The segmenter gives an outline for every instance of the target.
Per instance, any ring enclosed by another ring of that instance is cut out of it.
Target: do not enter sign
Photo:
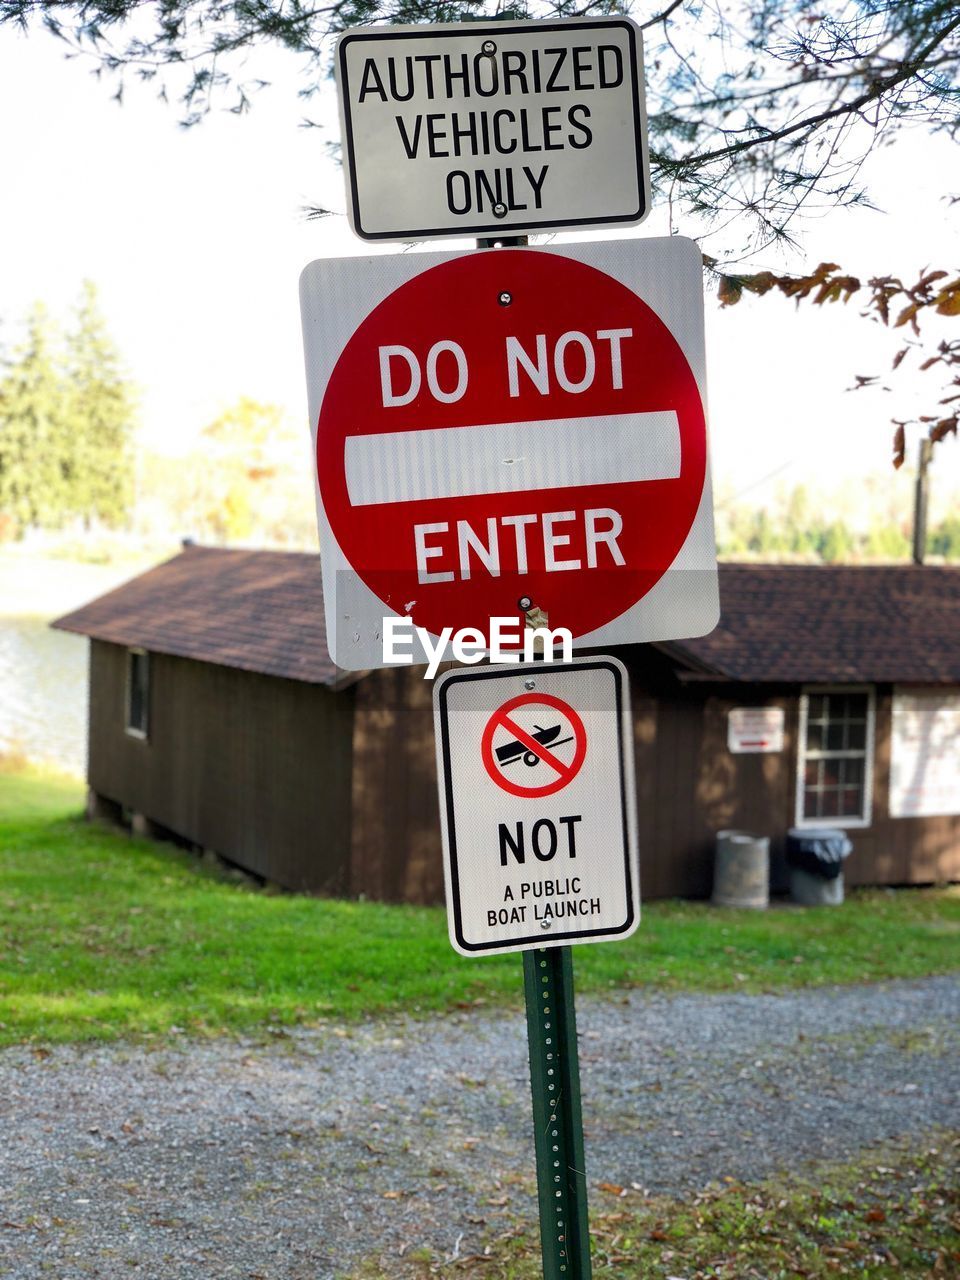
[[[328,631],[337,664],[351,669],[381,665],[383,618],[402,616],[432,635],[470,628],[488,637],[491,617],[519,617],[518,598],[527,595],[546,613],[551,627],[566,627],[582,645],[701,635],[716,623],[717,602],[704,401],[700,256],[693,243],[673,240],[580,246],[575,250],[508,249],[395,260],[346,260],[311,264],[302,280],[305,343],[315,443]]]

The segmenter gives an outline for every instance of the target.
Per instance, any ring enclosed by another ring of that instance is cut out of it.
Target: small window
[[[871,689],[810,690],[801,697],[798,771],[797,824],[803,826],[829,826],[850,827],[870,825],[871,807],[874,700]]]
[[[126,732],[134,736],[146,739],[148,735],[149,719],[149,655],[142,650],[130,649],[127,654],[127,687]]]

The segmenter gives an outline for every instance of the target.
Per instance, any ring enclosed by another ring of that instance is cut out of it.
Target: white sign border
[[[324,595],[327,606],[327,640],[332,657],[343,670],[357,671],[391,666],[383,662],[379,629],[385,616],[399,616],[374,595],[350,564],[337,541],[322,506],[316,469],[316,446],[319,414],[330,377],[353,333],[376,306],[413,277],[441,263],[480,252],[492,255],[532,252],[582,261],[618,280],[651,307],[678,342],[693,373],[708,420],[701,253],[694,241],[675,236],[489,250],[425,250],[413,253],[313,260],[301,272],[300,289],[311,438],[311,469],[317,511]],[[667,641],[710,633],[720,617],[709,445],[701,502],[682,549],[662,577],[640,600],[593,632],[574,638],[574,648],[597,648],[626,643]],[[698,290],[700,304],[693,315],[684,303],[678,283],[684,278]],[[412,660],[420,665],[428,660],[418,640],[414,640]],[[704,574],[709,576],[710,612],[704,621]],[[377,616],[375,635],[360,619]],[[356,626],[360,634],[354,645],[346,639]],[[326,322],[320,322],[318,299],[322,299]]]
[[[652,200],[642,30],[637,22],[623,14],[606,17],[573,18],[548,21],[530,19],[512,22],[480,21],[475,23],[401,24],[391,27],[344,31],[337,39],[334,59],[344,174],[347,196],[347,217],[353,233],[366,242],[398,241],[403,242],[456,238],[502,238],[561,231],[598,230],[640,225],[651,212]],[[636,214],[529,221],[491,220],[453,228],[414,228],[369,232],[362,229],[354,134],[349,107],[349,84],[344,49],[351,43],[437,37],[451,39],[461,36],[495,36],[510,32],[541,32],[617,26],[628,28],[634,66],[633,95],[637,176],[641,206]]]
[[[630,711],[629,676],[623,662],[609,654],[562,662],[456,668],[438,678],[434,686],[435,739],[448,930],[451,945],[459,954],[470,957],[625,939],[637,930],[641,916],[639,858],[632,716]],[[590,932],[539,933],[504,944],[502,939],[489,944],[472,944],[463,940],[456,860],[455,800],[452,793],[446,691],[451,684],[487,679],[516,679],[528,674],[576,672],[585,669],[607,669],[613,674],[619,713],[617,718],[624,870],[628,915],[623,927]]]

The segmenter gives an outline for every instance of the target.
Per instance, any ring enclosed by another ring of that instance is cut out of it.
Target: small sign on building
[[[553,663],[452,670],[436,682],[434,697],[448,923],[452,946],[463,955],[500,953],[627,937],[638,927],[639,915],[634,774],[626,671],[618,659],[606,657]]]
[[[785,713],[781,706],[732,708],[728,717],[728,750],[733,754],[768,753],[781,753],[784,748],[784,735]]]
[[[624,17],[383,27],[346,33],[339,38],[335,62],[351,226],[357,235],[367,240],[510,235],[567,228],[607,227],[641,222],[649,209],[649,179],[643,92],[642,43],[639,26]]]
[[[890,790],[889,794],[890,816],[896,818],[923,817],[960,814],[960,696],[952,693],[896,690],[893,697],[892,713]]]

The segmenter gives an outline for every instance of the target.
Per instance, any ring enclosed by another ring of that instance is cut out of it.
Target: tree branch
[[[780,141],[801,132],[810,130],[833,119],[859,111],[872,102],[880,99],[891,90],[911,79],[920,70],[929,55],[960,26],[960,13],[936,37],[909,62],[902,65],[899,70],[883,80],[875,82],[872,87],[853,100],[825,110],[777,130],[768,131],[764,135],[678,161],[683,168],[692,168],[722,158],[729,158],[753,147]]]

